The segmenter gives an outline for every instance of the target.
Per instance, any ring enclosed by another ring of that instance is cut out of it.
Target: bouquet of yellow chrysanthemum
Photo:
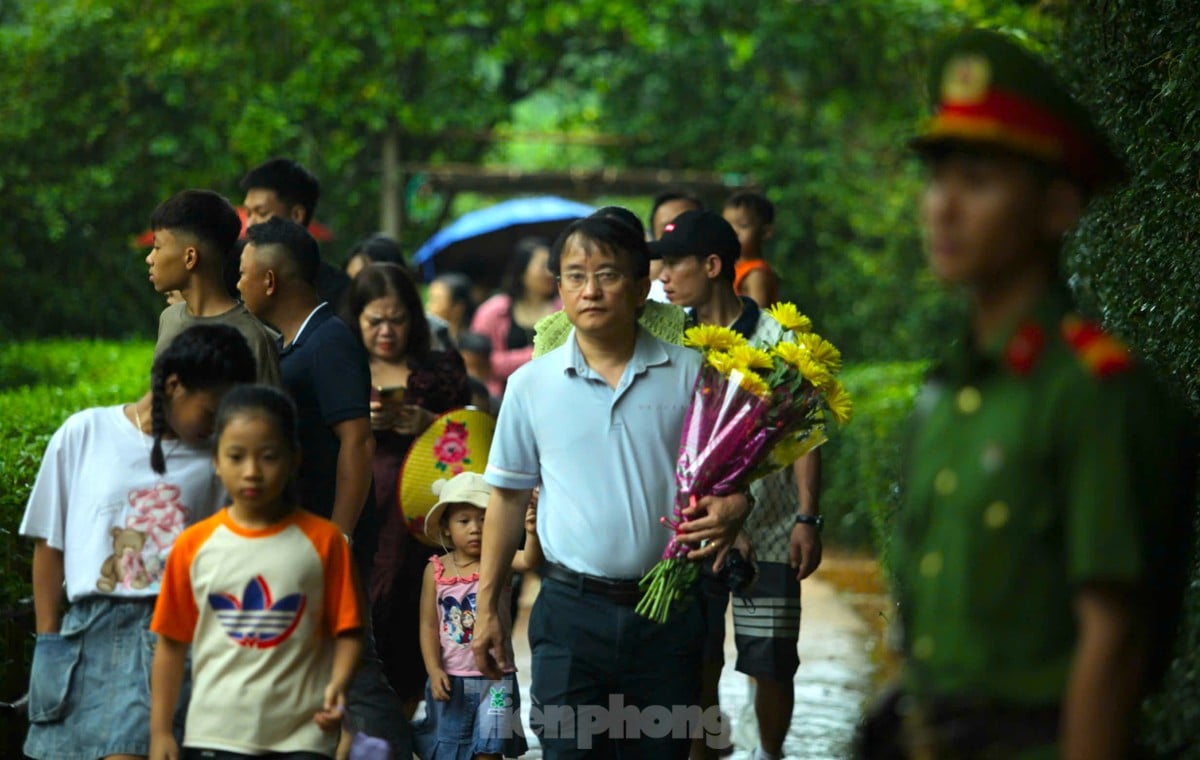
[[[675,476],[677,491],[673,520],[662,520],[674,533],[657,565],[641,580],[644,595],[636,610],[640,615],[665,623],[674,602],[681,599],[697,578],[697,564],[686,559],[691,547],[680,542],[680,526],[687,521],[682,511],[703,495],[727,495],[742,490],[751,482],[788,465],[823,442],[825,414],[841,425],[849,421],[852,408],[849,394],[835,377],[841,367],[841,353],[829,342],[812,331],[812,322],[789,303],[780,303],[766,310],[785,330],[774,345],[750,345],[739,333],[724,327],[703,324],[686,330],[683,344],[699,349],[705,356],[684,421]]]

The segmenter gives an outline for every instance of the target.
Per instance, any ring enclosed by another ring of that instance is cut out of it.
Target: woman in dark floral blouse
[[[360,334],[370,359],[372,383],[372,426],[375,432],[374,484],[380,527],[379,545],[368,587],[378,651],[389,681],[405,705],[409,719],[422,697],[427,676],[420,651],[418,627],[421,580],[431,550],[409,533],[398,502],[398,476],[409,447],[439,414],[469,404],[470,393],[463,359],[454,351],[432,351],[429,325],[416,286],[404,267],[388,263],[375,263],[362,268],[352,283],[343,317],[349,326]]]

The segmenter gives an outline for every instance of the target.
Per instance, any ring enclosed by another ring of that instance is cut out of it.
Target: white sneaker
[[[748,679],[749,683],[748,694],[749,698],[742,708],[734,725],[733,732],[733,742],[736,749],[752,752],[756,751],[759,745],[759,733],[754,705],[755,701],[756,684],[753,679]]]

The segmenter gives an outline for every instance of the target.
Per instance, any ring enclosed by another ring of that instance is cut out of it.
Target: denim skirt
[[[58,634],[38,634],[32,662],[28,705],[30,725],[24,748],[26,755],[37,760],[90,760],[116,754],[149,755],[149,682],[156,636],[148,630],[154,607],[154,597],[133,599],[90,597],[74,602],[66,611]]]
[[[426,690],[426,719],[414,726],[414,742],[416,753],[421,760],[471,760],[476,754],[495,754],[507,757],[519,757],[528,749],[521,720],[519,690],[515,673],[508,673],[496,682],[481,676],[450,676],[451,688],[450,700],[446,702],[434,700],[428,684]]]

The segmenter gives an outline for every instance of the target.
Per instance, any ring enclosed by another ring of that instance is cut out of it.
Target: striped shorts
[[[798,645],[801,613],[800,584],[796,579],[796,570],[786,563],[759,562],[757,580],[748,594],[732,596],[735,644],[737,651],[736,670],[750,676],[779,681],[792,680],[799,666]],[[714,664],[723,662],[725,623],[725,608],[731,595],[712,581],[703,585],[706,624],[705,661]]]

